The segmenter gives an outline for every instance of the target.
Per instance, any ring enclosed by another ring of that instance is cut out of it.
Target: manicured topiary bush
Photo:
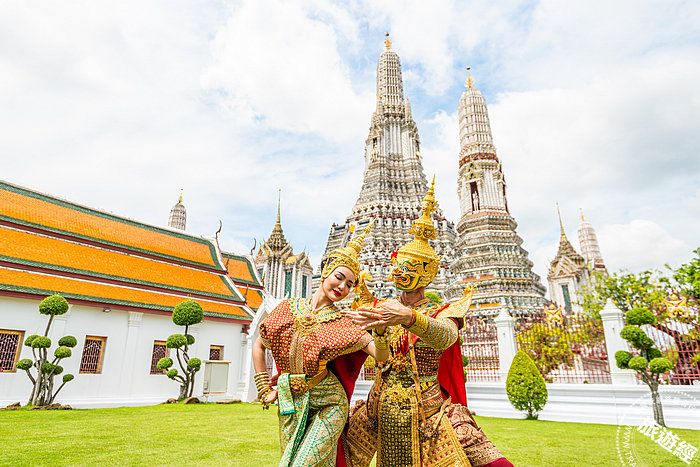
[[[65,384],[73,379],[73,375],[67,374],[63,376],[63,383],[54,391],[54,377],[63,373],[63,367],[58,364],[62,359],[70,357],[72,353],[71,348],[77,344],[76,338],[72,336],[65,336],[59,339],[58,346],[53,353],[53,359],[50,359],[48,351],[52,344],[51,340],[48,335],[54,316],[65,314],[69,308],[68,302],[62,297],[58,295],[53,295],[43,299],[39,306],[39,313],[50,316],[43,336],[34,334],[27,337],[24,342],[25,346],[31,348],[33,359],[22,359],[17,364],[17,369],[25,371],[31,382],[33,387],[28,403],[37,406],[42,406],[51,404]]]
[[[536,419],[539,413],[544,407],[547,401],[548,394],[545,382],[541,374],[537,368],[533,360],[523,351],[518,351],[514,358],[509,371],[506,383],[506,392],[511,403],[516,409],[527,413],[527,419]]]
[[[658,390],[660,375],[673,368],[673,363],[662,355],[661,351],[655,347],[655,343],[640,326],[654,324],[656,318],[650,310],[643,308],[632,308],[625,314],[627,325],[620,331],[620,336],[631,344],[634,348],[638,349],[640,355],[636,356],[627,351],[621,350],[615,353],[617,368],[634,370],[651,391],[653,412],[655,421],[660,425],[665,426],[661,401]]]
[[[157,367],[162,370],[168,370],[166,374],[168,378],[180,382],[180,389],[179,400],[192,396],[195,379],[195,375],[201,368],[201,360],[198,358],[190,358],[188,354],[188,347],[194,344],[195,340],[194,336],[188,334],[189,326],[195,325],[202,321],[203,317],[203,309],[196,301],[190,300],[186,300],[174,307],[172,318],[173,322],[178,325],[185,326],[185,330],[184,334],[172,334],[166,339],[166,348],[176,349],[176,358],[180,367],[182,374],[175,368],[171,368],[174,362],[173,359],[166,357],[160,359],[157,364]]]

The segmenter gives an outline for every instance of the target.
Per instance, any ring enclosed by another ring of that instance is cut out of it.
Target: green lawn
[[[212,404],[190,405],[177,404],[130,408],[54,411],[0,411],[0,465],[223,465],[252,467],[278,464],[277,416],[274,410],[262,411],[260,406],[247,404],[221,405]],[[516,466],[548,466],[620,465],[616,444],[617,426],[475,417],[489,437]],[[639,435],[635,437],[634,450],[646,466],[665,466],[686,465],[651,441]],[[694,446],[700,447],[700,431],[673,429],[673,433]],[[695,458],[693,465],[700,465]]]

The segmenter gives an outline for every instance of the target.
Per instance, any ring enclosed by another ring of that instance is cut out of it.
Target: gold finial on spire
[[[473,84],[473,81],[471,77],[470,71],[470,67],[467,67],[468,77],[466,82],[465,85],[468,89],[471,89]]]
[[[565,238],[565,234],[561,217],[558,201],[556,204],[558,216],[560,227],[561,236]]]
[[[390,50],[391,46],[391,41],[389,38],[389,34],[387,31],[386,35],[385,46],[386,50]]]
[[[281,197],[281,188],[279,188],[278,191],[278,201],[277,218],[276,223],[277,225],[281,225],[280,213]]]
[[[183,189],[181,187],[181,192],[179,198],[178,204],[181,204],[182,202],[183,193]]]
[[[584,222],[585,222],[585,219],[582,208],[578,208],[580,209],[581,221]]]

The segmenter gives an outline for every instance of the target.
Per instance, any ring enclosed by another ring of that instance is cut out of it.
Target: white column
[[[615,306],[611,299],[609,299],[600,314],[602,317],[609,364],[612,382],[614,384],[636,384],[635,372],[632,370],[619,369],[616,364],[615,353],[620,350],[630,351],[629,344],[620,336],[620,332],[625,325],[623,312]]]
[[[249,373],[251,365],[252,349],[252,343],[249,335],[241,332],[240,341],[240,353],[238,361],[239,367],[236,372],[237,378],[236,385],[231,388],[236,387],[235,397],[239,398],[243,400],[247,393],[248,389],[247,384],[250,378],[250,374]]]
[[[517,344],[515,336],[514,328],[516,321],[505,309],[502,309],[498,316],[493,320],[497,328],[497,333],[499,356],[499,372],[502,383],[506,381],[509,369],[517,350]]]
[[[145,374],[149,370],[150,361],[149,359],[148,364],[140,365],[136,358],[138,343],[139,333],[142,322],[143,312],[128,312],[128,316],[127,331],[124,344],[124,353],[122,363],[120,382],[120,394],[131,394],[135,372],[141,372]]]

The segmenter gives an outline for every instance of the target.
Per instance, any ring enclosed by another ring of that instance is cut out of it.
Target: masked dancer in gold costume
[[[345,465],[341,435],[348,418],[349,401],[362,365],[368,353],[378,361],[385,361],[388,357],[388,349],[376,350],[371,336],[347,318],[334,304],[345,298],[356,284],[360,273],[358,257],[364,237],[371,229],[371,223],[361,235],[350,241],[347,246],[333,251],[322,270],[322,283],[311,299],[287,299],[281,302],[260,325],[260,336],[253,345],[253,359],[258,397],[265,407],[278,399],[279,413],[280,441],[282,455],[279,466],[324,466]],[[271,386],[265,363],[265,348],[270,349],[280,372],[275,391]]]
[[[436,237],[431,214],[435,207],[434,180],[423,202],[421,218],[417,219],[409,231],[416,238],[397,250],[391,257],[393,269],[391,278],[401,293],[399,300],[393,299],[378,300],[372,297],[362,278],[360,300],[363,306],[346,314],[365,329],[372,328],[376,348],[390,347],[391,356],[388,362],[380,368],[367,400],[359,402],[352,410],[345,443],[347,466],[368,466],[376,452],[378,466],[471,466],[512,467],[476,424],[466,405],[465,383],[457,331],[463,326],[463,319],[471,303],[471,291],[454,304],[439,306],[424,296],[425,287],[431,283],[439,268],[440,258],[427,241]]]

